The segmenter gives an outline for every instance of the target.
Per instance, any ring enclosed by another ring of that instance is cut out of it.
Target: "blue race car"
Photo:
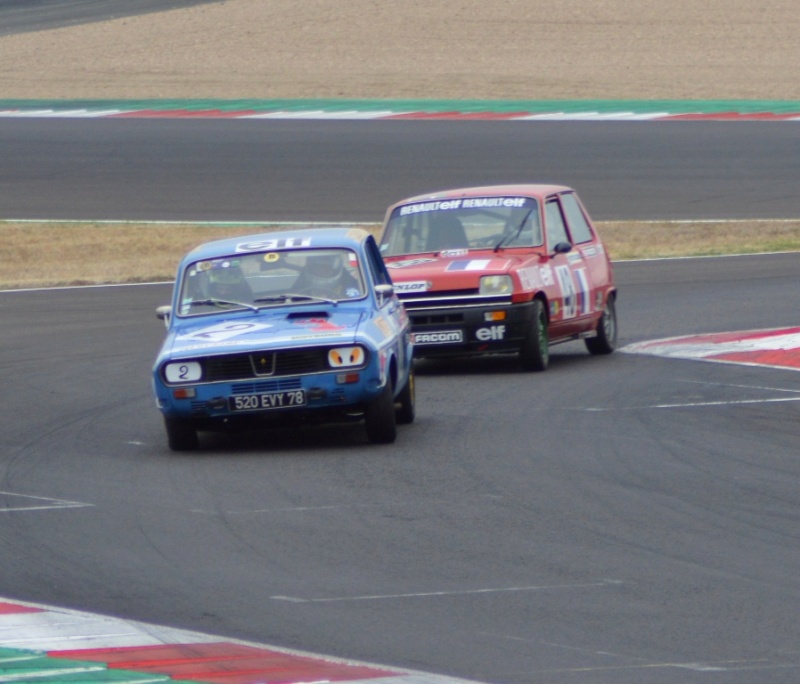
[[[198,432],[256,428],[280,422],[364,420],[369,442],[390,443],[396,439],[396,424],[414,421],[415,399],[410,324],[372,235],[359,229],[319,228],[244,236],[203,244],[186,255],[179,266],[171,306],[160,307],[157,315],[165,321],[168,333],[152,371],[157,406],[162,410],[170,449],[181,451],[199,449]]]

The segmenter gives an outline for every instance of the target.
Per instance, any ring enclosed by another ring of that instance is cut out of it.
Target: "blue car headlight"
[[[328,351],[328,362],[331,368],[353,368],[363,366],[366,361],[366,353],[363,347],[356,345],[350,346],[333,348]]]
[[[168,384],[176,384],[197,382],[202,379],[202,365],[197,361],[186,360],[182,361],[168,362],[162,366],[162,375]]]

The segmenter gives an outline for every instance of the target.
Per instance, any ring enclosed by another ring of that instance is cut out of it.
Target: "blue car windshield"
[[[539,246],[543,242],[538,203],[532,198],[507,196],[509,197],[474,197],[413,203],[397,207],[392,214],[383,235],[380,247],[381,254],[385,257],[420,253],[480,249],[527,247]]]
[[[357,254],[351,250],[339,248],[324,249],[289,249],[229,255],[196,261],[183,270],[178,311],[178,316],[208,315],[222,310],[245,309],[257,310],[261,308],[328,301],[335,302],[362,298],[366,295],[364,275]]]

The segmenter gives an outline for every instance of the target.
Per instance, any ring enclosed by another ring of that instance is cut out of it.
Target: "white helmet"
[[[344,263],[341,254],[335,253],[326,253],[309,256],[306,263],[306,270],[309,280],[314,286],[321,287],[330,286],[336,284],[339,280],[344,268]]]

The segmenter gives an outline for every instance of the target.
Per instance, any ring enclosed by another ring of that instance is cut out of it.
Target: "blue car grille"
[[[302,388],[302,382],[298,377],[283,379],[242,383],[238,383],[232,386],[231,393],[235,395],[244,395],[282,391],[298,389]]]
[[[200,360],[204,369],[203,382],[216,382],[254,379],[262,377],[272,377],[315,373],[330,370],[327,359],[327,349],[314,348],[312,349],[282,350],[274,352],[234,354],[206,357]]]

